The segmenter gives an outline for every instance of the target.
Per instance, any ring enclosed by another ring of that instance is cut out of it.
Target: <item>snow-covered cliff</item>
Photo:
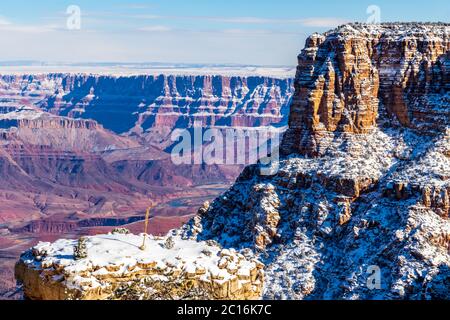
[[[372,25],[353,24],[343,26],[322,35],[314,35],[307,40],[306,48],[300,53],[288,131],[284,137],[282,148],[284,153],[278,173],[272,176],[262,176],[257,166],[247,167],[230,190],[200,211],[183,230],[184,236],[201,240],[214,239],[226,247],[255,248],[266,266],[265,298],[317,299],[333,298],[338,299],[416,299],[449,298],[450,260],[450,225],[449,218],[450,200],[450,128],[449,73],[450,28],[449,24],[394,24]]]

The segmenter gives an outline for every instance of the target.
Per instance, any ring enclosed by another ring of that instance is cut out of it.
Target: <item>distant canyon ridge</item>
[[[157,205],[152,214],[151,233],[162,233],[181,224],[189,218],[204,201],[212,199],[227,188],[243,169],[243,165],[174,165],[170,157],[170,151],[174,144],[170,137],[174,129],[190,129],[200,122],[204,128],[235,128],[274,127],[282,132],[287,126],[287,118],[294,87],[294,78],[244,75],[98,75],[59,73],[37,73],[28,75],[0,74],[0,233],[2,237],[0,244],[0,295],[14,298],[12,266],[18,252],[43,239],[53,239],[62,233],[75,235],[97,233],[99,229],[122,225],[140,230],[142,217],[151,199]]]

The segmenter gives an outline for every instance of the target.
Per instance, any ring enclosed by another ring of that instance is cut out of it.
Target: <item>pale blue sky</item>
[[[16,0],[0,2],[0,36],[2,40],[1,60],[33,60],[75,62],[139,62],[224,63],[271,65],[296,65],[296,54],[303,48],[305,37],[315,31],[322,32],[348,21],[366,21],[368,15],[366,11],[369,5],[377,5],[381,10],[381,21],[449,21],[450,11],[450,0],[372,0],[347,0],[343,1],[325,0],[304,1],[296,0],[156,0],[143,1],[97,0],[44,0],[36,1]],[[66,10],[69,5],[78,5],[81,10],[81,30],[66,30],[67,15]]]

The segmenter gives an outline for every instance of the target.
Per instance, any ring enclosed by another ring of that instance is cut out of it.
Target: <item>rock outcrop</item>
[[[151,237],[147,239],[145,250],[140,249],[144,237],[130,234],[126,229],[118,229],[111,234],[80,238],[78,242],[74,240],[59,240],[54,243],[41,243],[24,253],[16,266],[16,277],[23,285],[24,293],[27,298],[39,300],[56,300],[79,299],[83,300],[116,299],[130,300],[136,299],[256,299],[261,296],[264,277],[263,266],[259,261],[247,258],[234,250],[223,249],[214,241],[198,242],[169,237]]]
[[[0,145],[11,145],[10,141],[19,140],[26,144],[50,148],[61,151],[68,151],[89,153],[120,149],[130,149],[139,147],[141,145],[132,139],[119,136],[105,129],[94,120],[79,119],[57,116],[47,113],[35,108],[25,107],[21,107],[0,115],[0,131],[8,132],[4,139],[0,139]]]
[[[310,36],[300,56],[289,120],[289,128],[283,139],[281,150],[283,155],[277,172],[269,176],[261,174],[261,164],[247,167],[230,190],[202,209],[180,232],[184,237],[202,240],[214,239],[226,247],[255,249],[266,266],[264,298],[307,299],[449,299],[450,235],[449,209],[450,161],[448,154],[450,146],[450,80],[449,76],[450,24],[435,24],[405,23],[376,25],[356,24],[345,25],[324,34]]]
[[[321,138],[329,133],[370,133],[376,126],[382,113],[389,113],[391,122],[396,121],[399,126],[414,129],[423,133],[444,130],[448,124],[450,113],[447,107],[449,103],[449,90],[450,40],[447,26],[443,25],[406,24],[400,25],[386,24],[381,26],[365,25],[347,25],[321,35],[316,34],[307,39],[305,48],[298,57],[299,61],[295,83],[296,93],[291,106],[288,131],[282,149],[286,155],[293,152],[320,154],[326,139]]]

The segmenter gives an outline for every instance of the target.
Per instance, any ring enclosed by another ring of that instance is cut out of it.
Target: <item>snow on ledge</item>
[[[86,257],[75,260],[74,247],[78,244],[78,240],[60,239],[53,243],[42,242],[24,253],[21,257],[18,265],[20,270],[16,269],[18,280],[24,284],[25,295],[33,299],[53,299],[66,298],[59,288],[54,290],[40,289],[61,286],[66,290],[75,291],[91,299],[102,299],[113,293],[115,285],[139,278],[146,278],[167,283],[189,279],[197,281],[211,290],[211,296],[219,298],[257,298],[261,291],[263,279],[263,265],[255,259],[248,259],[233,249],[223,249],[216,243],[211,241],[199,242],[192,240],[184,240],[178,237],[160,237],[148,236],[145,250],[140,250],[143,240],[143,235],[109,233],[108,234],[85,237]],[[35,271],[39,274],[38,286],[33,288],[26,284],[35,281],[27,279],[30,270]]]

